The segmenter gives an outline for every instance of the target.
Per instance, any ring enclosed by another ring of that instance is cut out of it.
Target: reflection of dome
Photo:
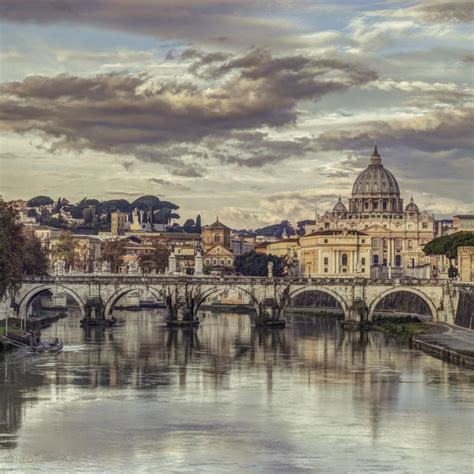
[[[415,203],[413,197],[411,197],[410,202],[406,207],[405,210],[405,212],[415,213],[419,213],[420,212],[418,207]]]
[[[371,158],[369,166],[359,175],[354,184],[352,192],[353,197],[357,197],[360,195],[366,196],[367,194],[380,196],[387,195],[393,196],[394,195],[400,196],[400,192],[398,184],[394,176],[382,165],[381,158],[375,145],[374,153]]]
[[[350,213],[370,212],[398,214],[403,213],[403,201],[400,197],[400,192],[398,184],[392,173],[383,166],[381,158],[376,145],[369,164],[365,170],[361,172],[355,181],[353,186],[351,199],[349,201]]]
[[[338,200],[333,209],[333,213],[341,214],[342,213],[346,213],[348,212],[346,207],[342,201],[341,197],[339,197]]]

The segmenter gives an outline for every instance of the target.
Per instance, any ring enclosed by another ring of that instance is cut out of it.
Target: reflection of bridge
[[[430,309],[433,320],[454,323],[460,291],[472,291],[473,284],[454,283],[442,280],[372,280],[360,278],[280,278],[228,277],[219,278],[207,277],[156,276],[105,274],[67,274],[56,276],[30,277],[25,280],[15,299],[19,317],[28,314],[30,304],[37,295],[46,290],[66,293],[76,301],[84,315],[88,303],[99,298],[103,305],[105,317],[109,316],[118,300],[131,291],[145,290],[154,295],[158,300],[167,302],[169,313],[177,315],[178,311],[194,318],[202,303],[210,297],[232,291],[240,293],[246,301],[254,306],[258,315],[270,314],[275,318],[279,318],[290,301],[299,294],[309,291],[318,291],[331,295],[341,306],[345,319],[371,319],[378,304],[384,297],[392,293],[407,292],[417,295],[427,304]]]

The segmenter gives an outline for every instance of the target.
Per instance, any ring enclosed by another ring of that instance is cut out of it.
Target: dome
[[[369,166],[358,176],[353,186],[352,193],[352,197],[363,197],[374,196],[381,197],[388,196],[392,197],[399,196],[400,192],[398,184],[394,176],[382,164],[381,158],[377,150],[377,146],[375,146],[374,152],[371,158]]]
[[[347,213],[348,211],[346,207],[342,201],[341,197],[339,197],[338,200],[333,209],[333,213]]]
[[[418,207],[415,203],[413,197],[411,197],[410,202],[405,208],[405,212],[418,213],[420,212]]]

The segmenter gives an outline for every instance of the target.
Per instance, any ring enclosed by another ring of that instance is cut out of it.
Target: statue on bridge
[[[57,275],[62,275],[65,273],[65,269],[66,265],[65,261],[61,259],[62,260],[57,260],[54,264],[53,269],[54,267],[54,273]]]

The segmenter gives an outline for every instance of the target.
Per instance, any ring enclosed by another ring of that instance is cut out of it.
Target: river
[[[201,314],[202,326],[197,330],[170,330],[165,327],[162,309],[137,312],[114,312],[122,324],[112,329],[81,330],[77,313],[42,332],[45,338],[57,335],[64,340],[65,350],[57,356],[32,356],[16,352],[0,355],[0,470],[89,471],[214,472],[410,472],[468,473],[473,471],[474,409],[474,372],[434,359],[381,333],[343,332],[335,319],[292,317],[286,329],[258,331],[251,326],[249,315],[206,311]]]

